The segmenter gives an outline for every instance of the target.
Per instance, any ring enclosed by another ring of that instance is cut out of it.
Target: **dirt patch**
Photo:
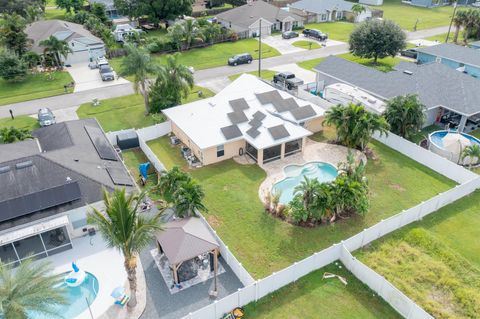
[[[388,186],[392,189],[403,192],[407,190],[401,186],[397,184],[389,184]]]
[[[217,227],[221,226],[222,223],[220,219],[216,216],[212,215],[208,215],[206,218],[208,222],[213,228],[217,228]]]
[[[431,299],[437,302],[442,305],[442,311],[445,312],[454,317],[456,315],[457,315],[462,312],[454,300],[454,298],[451,292],[443,289],[440,287],[436,287],[434,286],[430,292],[429,297]]]

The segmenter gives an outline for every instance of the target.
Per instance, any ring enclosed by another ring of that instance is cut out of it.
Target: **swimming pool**
[[[274,184],[271,190],[275,192],[281,191],[280,203],[285,204],[289,203],[294,196],[294,188],[304,180],[304,176],[310,179],[318,179],[319,182],[329,182],[334,180],[338,174],[338,170],[333,165],[323,162],[310,162],[303,165],[289,165],[284,168],[285,175],[286,177],[282,180]]]
[[[429,138],[428,149],[433,152],[456,163],[465,165],[470,163],[471,159],[469,157],[465,158],[462,158],[462,153],[466,146],[470,146],[475,144],[480,145],[480,140],[473,136],[465,133],[458,133],[458,131],[450,130],[451,131],[444,130],[436,131],[430,134],[429,133]]]
[[[72,319],[79,315],[83,312],[88,309],[88,305],[91,305],[95,299],[96,299],[99,287],[99,283],[97,279],[93,274],[86,272],[85,280],[79,287],[68,287],[64,282],[59,286],[65,289],[66,304],[61,306],[55,307],[53,310],[61,316],[61,318]],[[32,318],[39,319],[44,319],[51,318],[51,316],[38,314],[32,314]]]

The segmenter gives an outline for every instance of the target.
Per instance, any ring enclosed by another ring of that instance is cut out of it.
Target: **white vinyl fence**
[[[145,142],[155,139],[162,136],[166,135],[171,132],[171,121],[167,121],[162,123],[157,124],[147,127],[139,129],[128,129],[110,132],[107,132],[106,135],[112,145],[116,145],[117,143],[116,139],[117,135],[123,134],[123,133],[135,131],[139,137],[142,137]]]

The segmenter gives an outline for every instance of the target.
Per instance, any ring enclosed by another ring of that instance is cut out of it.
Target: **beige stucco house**
[[[296,98],[288,93],[274,88],[265,82],[252,75],[244,74],[220,92],[216,96],[164,110],[163,112],[171,122],[172,131],[194,154],[204,165],[215,163],[240,155],[246,154],[256,161],[259,165],[303,151],[307,136],[321,130],[322,117],[324,113],[323,109],[306,101]]]

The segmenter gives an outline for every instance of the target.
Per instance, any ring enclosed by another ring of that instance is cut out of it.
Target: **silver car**
[[[112,68],[108,65],[103,65],[99,66],[99,72],[101,76],[102,81],[108,81],[112,80],[112,82],[115,78],[115,74]]]
[[[43,127],[51,125],[56,123],[55,117],[52,111],[48,108],[40,108],[38,112],[38,120],[41,127]]]

